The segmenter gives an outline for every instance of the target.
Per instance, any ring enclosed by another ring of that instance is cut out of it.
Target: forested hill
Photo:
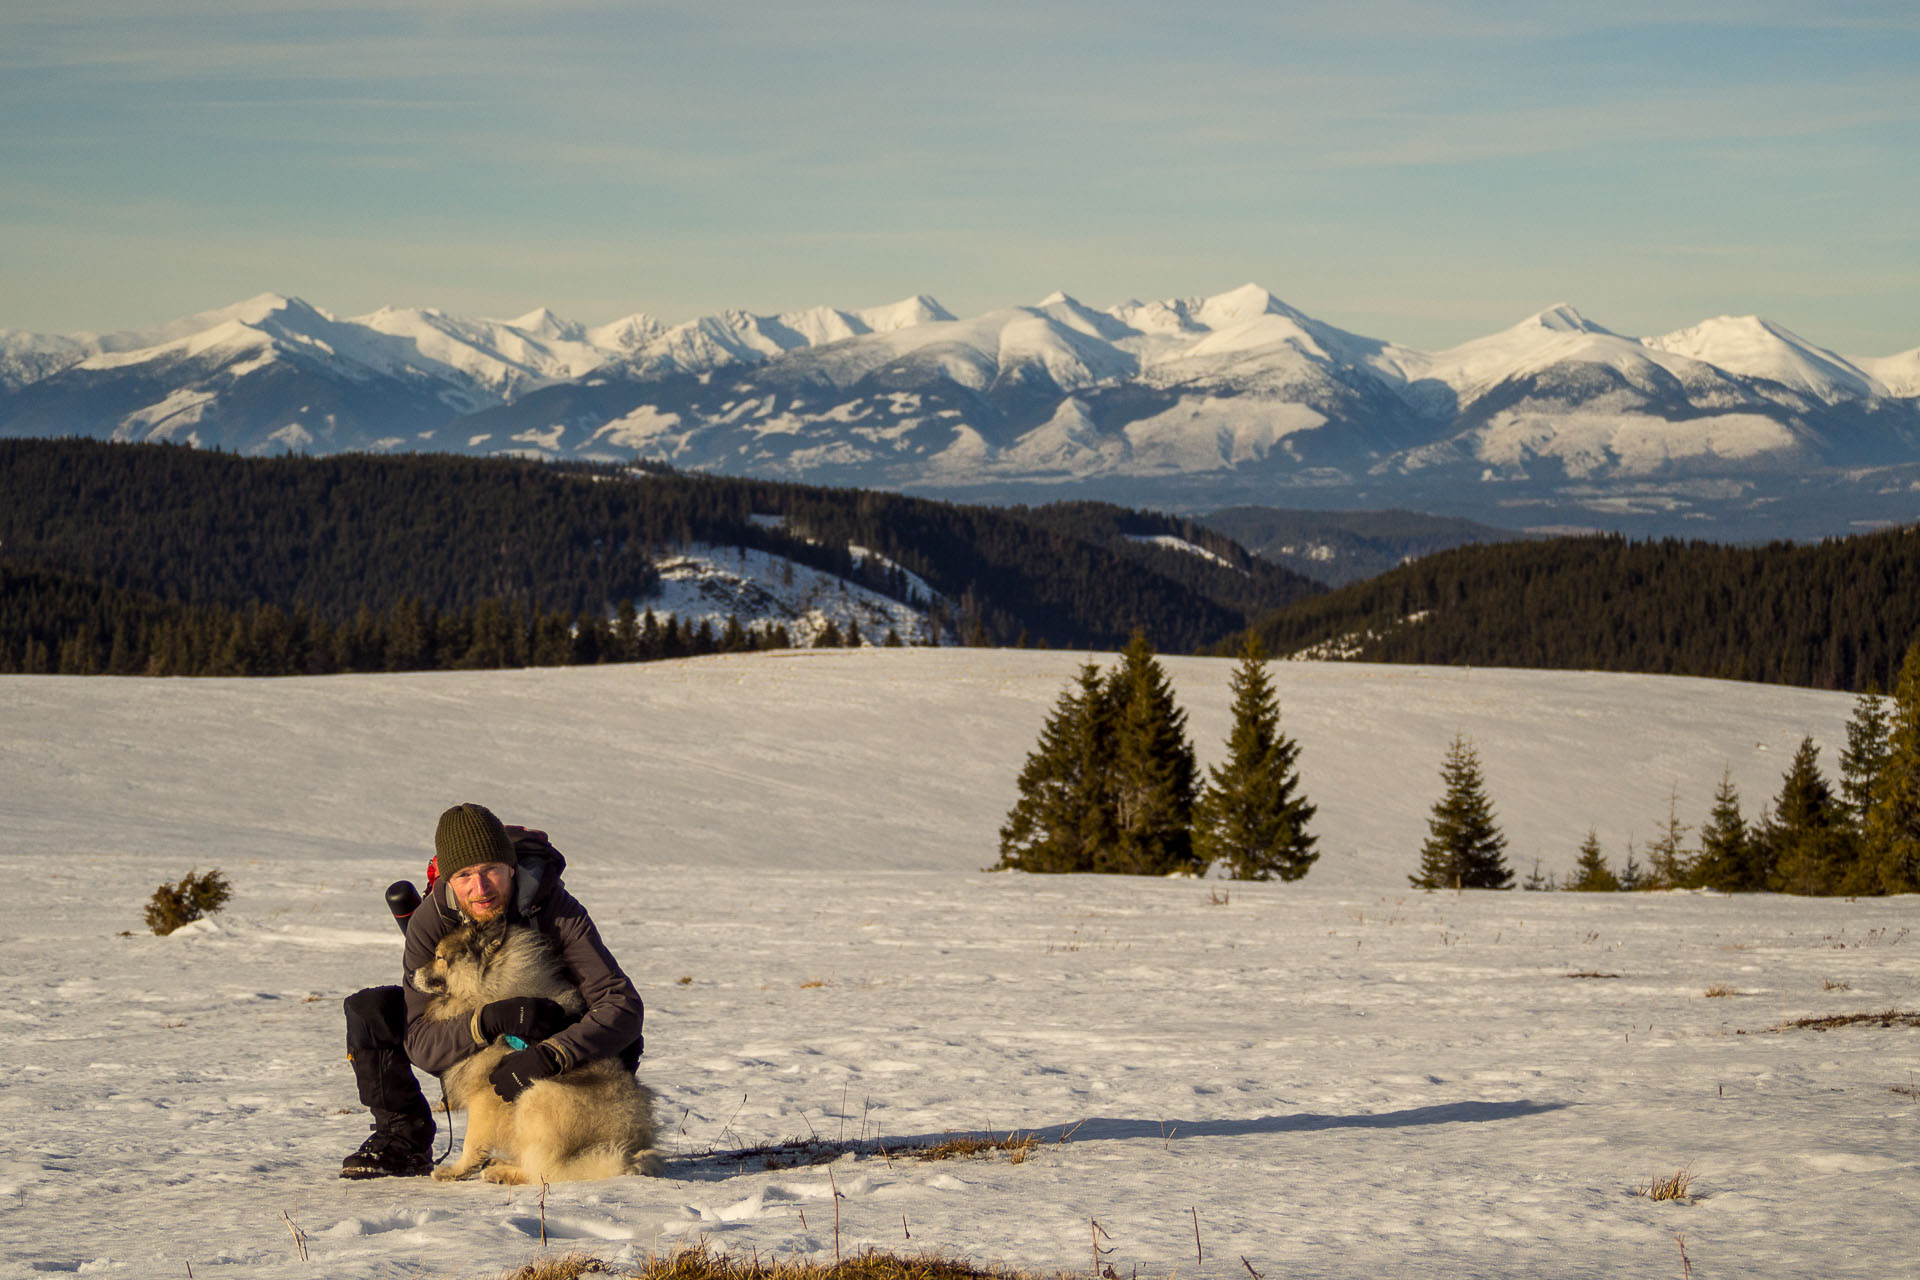
[[[1905,528],[1806,545],[1777,543],[1752,548],[1673,540],[1633,542],[1609,535],[1462,547],[1416,561],[1376,578],[1289,607],[1260,621],[1257,628],[1271,652],[1371,661],[1670,673],[1847,690],[1890,688],[1905,649],[1920,633],[1920,530]]]
[[[19,670],[27,633],[55,656],[79,622],[76,601],[93,589],[86,613],[104,668],[117,614],[151,620],[156,611],[276,609],[335,625],[401,608],[464,612],[493,601],[530,616],[544,612],[606,618],[628,600],[644,611],[655,592],[662,557],[691,544],[763,552],[927,611],[945,636],[980,643],[1119,648],[1137,625],[1165,652],[1194,652],[1244,628],[1250,619],[1321,588],[1209,534],[1234,569],[1224,576],[1200,548],[1177,554],[1151,542],[1086,537],[1029,513],[963,506],[897,495],[634,469],[432,455],[250,458],[182,447],[67,441],[0,441],[0,558],[10,570],[0,612],[0,669]],[[1135,513],[1130,518],[1143,535],[1180,537],[1181,521]]]
[[[1202,523],[1261,557],[1336,587],[1371,578],[1410,560],[1466,544],[1506,542],[1530,535],[1461,518],[1435,516],[1407,510],[1318,511],[1247,506],[1217,510],[1199,518]]]

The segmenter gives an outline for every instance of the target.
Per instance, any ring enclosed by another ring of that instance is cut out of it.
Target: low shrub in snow
[[[154,934],[163,936],[222,908],[231,896],[231,886],[216,868],[200,874],[190,872],[175,884],[157,887],[145,910],[145,921]]]

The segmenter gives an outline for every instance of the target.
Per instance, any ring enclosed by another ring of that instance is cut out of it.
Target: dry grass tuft
[[[578,1280],[578,1277],[590,1275],[629,1275],[635,1273],[617,1271],[602,1261],[589,1255],[577,1252],[570,1252],[562,1256],[532,1261],[505,1276],[501,1280]]]
[[[966,1261],[935,1255],[910,1256],[869,1250],[832,1263],[750,1256],[743,1258],[715,1250],[705,1242],[648,1260],[634,1267],[616,1268],[582,1253],[536,1262],[501,1276],[498,1280],[577,1280],[579,1276],[610,1275],[636,1280],[1065,1280],[1059,1277],[1004,1268],[979,1266]]]
[[[1571,972],[1564,976],[1571,979],[1617,979],[1622,976],[1617,973],[1613,973],[1591,970],[1587,971]]]
[[[1843,991],[1850,990],[1850,983],[1845,981],[1826,980],[1823,984],[1823,990],[1828,991]]]
[[[972,1158],[1000,1151],[1008,1152],[1010,1163],[1021,1164],[1039,1144],[1036,1136],[1014,1132],[1000,1138],[967,1136],[953,1137],[941,1142],[913,1149],[906,1153],[925,1161],[940,1160],[961,1157]]]
[[[1888,1010],[1880,1013],[1862,1013],[1804,1018],[1784,1023],[1771,1029],[1777,1031],[1796,1029],[1808,1029],[1822,1032],[1844,1026],[1876,1026],[1887,1028],[1896,1026],[1920,1028],[1920,1012]]]
[[[1707,988],[1703,993],[1706,998],[1726,998],[1736,996],[1740,993],[1736,989],[1724,984],[1716,984]]]
[[[800,984],[801,989],[813,989],[826,987],[827,983],[826,979],[810,978]]]
[[[1682,1168],[1668,1178],[1655,1180],[1643,1187],[1636,1188],[1636,1193],[1657,1201],[1671,1201],[1690,1202],[1692,1198],[1690,1192],[1692,1177],[1690,1170]]]

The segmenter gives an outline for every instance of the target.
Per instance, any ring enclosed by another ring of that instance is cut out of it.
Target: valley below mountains
[[[857,312],[821,308],[767,317],[732,311],[670,326],[643,314],[588,328],[540,310],[512,320],[465,320],[431,309],[387,309],[348,320],[273,293],[142,333],[60,335],[0,331],[0,438],[76,436],[127,441],[167,440],[247,454],[424,451],[666,463],[678,469],[894,490],[972,501],[1033,503],[1087,497],[1187,514],[1250,504],[1319,509],[1400,507],[1474,519],[1505,529],[1598,529],[1730,539],[1835,535],[1920,518],[1920,348],[1885,357],[1841,356],[1761,317],[1720,317],[1659,338],[1622,336],[1561,305],[1450,350],[1429,353],[1340,330],[1251,285],[1210,297],[1091,308],[1061,294],[962,320],[925,296]]]

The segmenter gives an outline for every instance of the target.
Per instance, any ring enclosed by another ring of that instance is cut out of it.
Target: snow
[[[183,429],[190,430],[200,423],[206,411],[217,398],[214,392],[179,387],[160,400],[124,416],[114,430],[113,439],[120,441],[148,441],[171,440]]]
[[[569,857],[568,878],[649,1002],[646,1080],[656,1088],[669,1176],[550,1187],[543,1210],[553,1244],[618,1260],[700,1239],[727,1250],[832,1259],[837,1203],[841,1250],[906,1247],[1051,1269],[1086,1267],[1096,1219],[1119,1275],[1603,1277],[1681,1274],[1680,1248],[1701,1275],[1886,1277],[1910,1254],[1920,1109],[1909,1089],[1920,1031],[1897,1027],[1773,1030],[1801,1016],[1915,1008],[1920,958],[1913,898],[1858,902],[1702,895],[1418,894],[1406,888],[1448,738],[1473,737],[1516,864],[1565,869],[1589,824],[1617,862],[1627,835],[1644,841],[1677,786],[1683,820],[1703,814],[1725,766],[1757,813],[1804,732],[1834,753],[1851,703],[1845,696],[1693,679],[1307,664],[1272,667],[1321,834],[1322,864],[1295,886],[983,875],[1020,761],[1083,655],[962,649],[760,654],[628,667],[270,680],[0,677],[0,771],[7,779],[12,922],[0,939],[10,1070],[0,1075],[0,1274],[280,1276],[299,1266],[289,1221],[305,1232],[315,1275],[493,1275],[540,1255],[540,1191],[333,1176],[366,1129],[341,1052],[340,996],[399,975],[380,889],[421,869],[438,810],[467,798],[547,829]],[[752,1146],[811,1134],[903,1146],[950,1132],[1018,1129],[1044,1141],[1024,1163],[844,1156],[834,1165],[767,1170]],[[155,883],[217,865],[236,887],[228,910],[167,939],[142,933],[139,908]],[[1230,661],[1172,658],[1167,664],[1205,762],[1228,728]],[[1698,1199],[1660,1205],[1632,1191],[1686,1167]]]
[[[868,643],[882,643],[890,629],[906,644],[919,643],[931,638],[924,611],[786,558],[747,548],[715,548],[698,544],[660,560],[660,592],[635,607],[686,620],[696,627],[706,620],[718,636],[731,615],[744,627],[784,624],[795,646],[810,646],[832,621],[843,636],[855,622]],[[935,596],[921,579],[912,578],[909,585],[930,602]],[[873,554],[861,548],[848,548],[856,563]]]
[[[1500,467],[1521,468],[1533,457],[1559,458],[1571,478],[1607,473],[1629,476],[1656,474],[1674,463],[1716,458],[1749,460],[1769,454],[1791,455],[1800,445],[1793,433],[1775,420],[1756,414],[1719,414],[1684,423],[1632,411],[1611,413],[1569,410],[1557,413],[1503,411],[1475,433],[1474,456]]]
[[[1842,357],[1818,347],[1784,327],[1752,315],[1739,317],[1721,316],[1665,336],[1643,340],[1649,348],[1677,353],[1742,376],[1763,378],[1812,395],[1827,403],[1886,395],[1887,391],[1869,374]]]
[[[1265,457],[1289,435],[1323,426],[1328,419],[1310,407],[1269,396],[1252,395],[1235,397],[1190,397],[1164,411],[1129,422],[1125,434],[1132,447],[1133,471],[1140,473],[1222,469]]]
[[[588,441],[589,445],[605,440],[612,444],[633,449],[651,456],[676,432],[682,431],[682,420],[678,414],[659,410],[650,405],[642,405],[623,417],[615,419],[601,426]],[[676,444],[683,447],[686,439],[683,433]],[[672,457],[678,448],[658,456]]]
[[[1236,569],[1232,563],[1212,551],[1174,535],[1164,534],[1148,535],[1127,535],[1129,541],[1154,545],[1198,557],[1224,568]]]
[[[1434,354],[1396,348],[1381,359],[1382,368],[1409,383],[1429,378],[1453,390],[1465,404],[1500,384],[1566,363],[1602,365],[1618,370],[1639,386],[1647,383],[1646,369],[1659,366],[1683,382],[1702,380],[1697,360],[1646,345],[1636,339],[1615,334],[1588,320],[1572,307],[1561,303],[1504,330]]]
[[[1885,357],[1852,357],[1848,361],[1886,388],[1887,394],[1899,397],[1920,397],[1920,347],[1905,352]]]

